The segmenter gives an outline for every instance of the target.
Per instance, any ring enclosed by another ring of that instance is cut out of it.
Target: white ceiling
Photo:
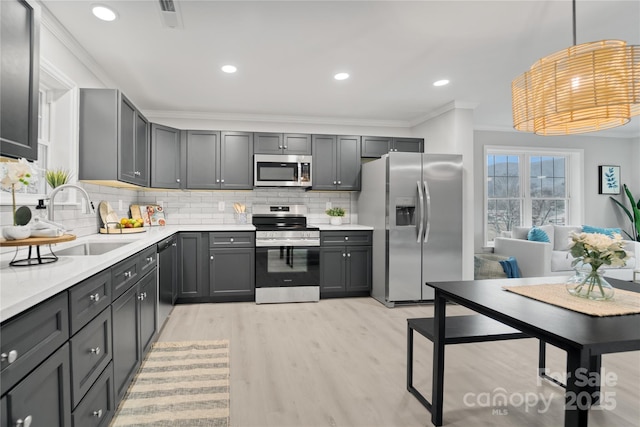
[[[99,1],[116,9],[120,19],[110,23],[95,20],[90,11],[93,1],[42,0],[42,2],[121,90],[144,112],[179,112],[183,114],[226,114],[240,118],[259,117],[264,120],[305,119],[369,125],[412,126],[454,102],[464,107],[474,107],[475,129],[512,129],[510,82],[539,58],[572,45],[571,1],[272,1],[175,1],[182,26],[176,29],[164,27],[158,0]],[[640,46],[640,0],[602,1],[577,0],[577,43],[606,39],[621,39]],[[640,120],[636,116],[630,124],[610,131],[608,135],[640,136]],[[220,66],[230,63],[239,67],[236,75],[221,73]],[[351,73],[351,79],[336,82],[332,76],[339,71]],[[431,83],[444,77],[452,81],[447,87],[433,87]]]

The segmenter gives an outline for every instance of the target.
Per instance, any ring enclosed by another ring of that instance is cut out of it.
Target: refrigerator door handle
[[[423,181],[425,196],[425,201],[424,205],[423,212],[426,211],[426,220],[425,227],[423,243],[427,243],[429,237],[430,229],[431,221],[430,223],[431,211],[431,207],[430,194],[429,187],[426,180]],[[424,219],[424,213],[423,216]]]
[[[422,186],[420,182],[421,181],[417,181],[417,185],[419,201],[420,211],[420,221],[418,221],[417,243],[420,243],[423,234],[424,220],[425,220],[424,215],[424,196],[422,190]]]

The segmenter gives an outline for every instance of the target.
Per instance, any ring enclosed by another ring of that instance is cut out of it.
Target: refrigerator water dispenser
[[[396,206],[396,226],[416,226],[415,219],[415,206]]]

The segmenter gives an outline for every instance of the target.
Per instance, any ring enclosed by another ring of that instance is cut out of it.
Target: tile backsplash
[[[134,204],[163,204],[167,224],[234,224],[237,220],[233,206],[235,202],[244,204],[250,221],[253,206],[263,204],[303,204],[309,207],[308,223],[322,224],[329,223],[329,218],[324,212],[328,201],[335,207],[344,207],[347,213],[344,219],[344,223],[357,223],[356,192],[308,191],[301,189],[275,188],[265,188],[243,191],[182,191],[178,190],[164,191],[127,189],[117,188],[86,183],[79,183],[89,194],[96,209],[95,214],[83,212],[83,205],[77,193],[78,203],[58,203],[60,196],[56,197],[55,220],[70,229],[78,236],[83,236],[97,233],[101,223],[98,212],[98,204],[104,200],[109,202],[119,217],[129,216],[129,205]],[[11,225],[11,205],[4,203],[0,207],[0,225]],[[224,211],[219,210],[220,202],[224,202]],[[35,216],[34,204],[29,206]]]

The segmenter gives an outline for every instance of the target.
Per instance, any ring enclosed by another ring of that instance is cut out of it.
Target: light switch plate
[[[219,201],[218,204],[218,209],[221,213],[222,212],[225,210],[225,202],[223,201]]]

